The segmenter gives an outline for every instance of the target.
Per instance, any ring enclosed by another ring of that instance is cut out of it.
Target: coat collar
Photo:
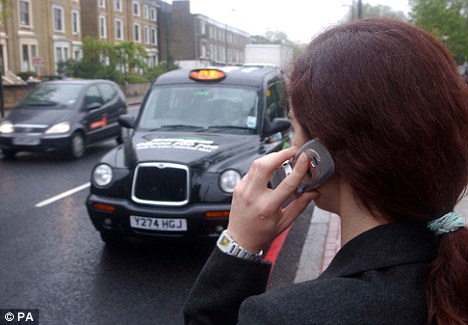
[[[436,236],[428,230],[425,225],[417,224],[409,224],[394,223],[379,226],[365,232],[352,239],[340,249],[328,267],[319,277],[322,279],[343,276],[350,276],[357,273],[405,264],[422,263],[430,263],[434,257],[436,244]]]

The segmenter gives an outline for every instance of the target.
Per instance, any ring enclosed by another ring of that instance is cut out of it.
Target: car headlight
[[[56,124],[47,129],[45,133],[48,134],[66,133],[67,132],[70,130],[70,123],[68,122],[63,122]]]
[[[6,120],[0,123],[0,133],[5,133],[3,134],[12,133],[14,132],[14,125],[9,121]]]
[[[100,164],[95,167],[93,171],[92,178],[93,182],[97,185],[102,187],[107,185],[111,182],[113,177],[113,173],[112,169],[109,165],[105,164]]]
[[[233,192],[235,187],[237,186],[241,179],[241,176],[237,171],[233,170],[227,170],[222,173],[220,177],[219,184],[220,187],[224,192],[231,193]]]

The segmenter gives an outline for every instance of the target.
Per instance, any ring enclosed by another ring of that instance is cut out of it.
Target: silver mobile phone
[[[328,151],[316,138],[304,144],[297,152],[293,158],[284,162],[282,165],[275,170],[270,181],[272,188],[276,188],[286,176],[290,174],[298,158],[302,153],[306,153],[308,160],[308,170],[306,175],[298,187],[294,195],[285,202],[285,205],[289,204],[295,197],[307,191],[310,191],[317,188],[329,179],[335,171],[335,166],[332,157]]]

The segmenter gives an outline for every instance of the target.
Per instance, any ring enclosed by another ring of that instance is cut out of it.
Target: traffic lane
[[[110,140],[89,147],[84,157],[79,160],[69,160],[60,158],[53,154],[25,153],[19,153],[15,159],[0,159],[0,201],[3,216],[10,216],[21,212],[47,199],[86,183],[90,181],[92,168],[102,155],[116,146],[116,140]]]
[[[41,319],[45,324],[68,323],[90,323],[101,324],[108,323],[173,324],[182,323],[181,309],[187,295],[205,261],[213,248],[213,243],[204,245],[172,244],[165,244],[145,242],[130,242],[121,250],[107,250],[92,226],[83,203],[87,193],[83,191],[53,204],[40,208],[31,208],[14,222],[8,224],[0,230],[0,258],[2,265],[0,276],[2,280],[0,302],[1,308],[40,308]],[[28,218],[28,214],[41,215],[36,218]]]

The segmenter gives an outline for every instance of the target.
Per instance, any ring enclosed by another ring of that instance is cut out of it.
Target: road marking
[[[67,191],[55,196],[40,202],[35,205],[35,207],[42,207],[52,203],[66,197],[85,189],[90,187],[90,182],[84,184]]]

